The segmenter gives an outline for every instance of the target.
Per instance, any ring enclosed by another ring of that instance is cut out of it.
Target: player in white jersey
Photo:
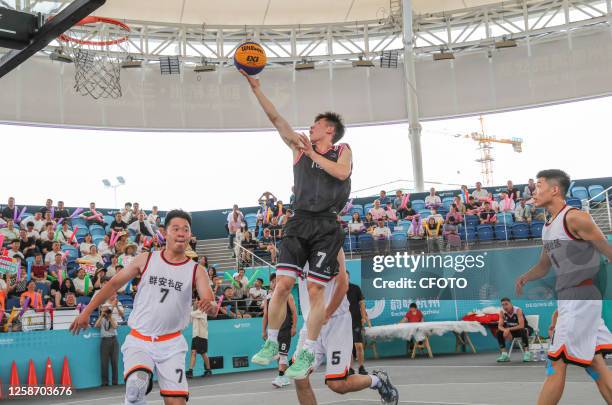
[[[384,371],[375,370],[369,375],[348,375],[353,347],[352,336],[352,320],[349,310],[349,304],[346,294],[349,282],[346,270],[344,253],[342,248],[338,255],[339,270],[337,275],[329,281],[324,292],[325,310],[325,321],[315,345],[315,361],[313,367],[305,378],[295,380],[298,399],[301,405],[316,405],[316,399],[309,381],[309,374],[326,361],[325,383],[333,391],[340,394],[359,391],[369,388],[376,389],[379,393],[384,404],[397,404],[399,397],[397,389],[392,385],[388,376]],[[309,318],[310,306],[306,280],[308,268],[308,263],[304,268],[304,277],[298,278],[300,308],[304,319]],[[298,355],[307,338],[306,323],[303,324],[296,351]]]
[[[565,197],[570,184],[569,176],[561,170],[552,169],[539,172],[537,176],[536,192],[534,199],[536,206],[545,208],[552,216],[544,228],[542,236],[544,248],[538,263],[526,273],[517,279],[516,285],[517,295],[521,295],[523,286],[530,281],[544,277],[552,267],[555,271],[558,312],[553,341],[548,353],[547,377],[539,396],[538,405],[554,405],[560,401],[565,386],[566,368],[568,363],[582,366],[593,379],[607,403],[612,403],[612,375],[609,371],[603,356],[612,351],[612,336],[603,322],[601,294],[592,281],[599,271],[600,253],[612,261],[612,246],[608,244],[602,232],[593,221],[589,214],[567,206],[565,202]]]
[[[145,396],[152,390],[152,374],[156,369],[161,394],[164,398],[165,405],[185,405],[188,398],[187,380],[184,372],[187,343],[180,332],[188,325],[192,308],[192,295],[194,287],[202,299],[196,304],[202,312],[214,313],[214,299],[206,270],[185,255],[191,235],[191,216],[182,210],[173,210],[168,213],[165,220],[166,236],[166,246],[164,250],[141,254],[120,272],[115,275],[95,296],[70,327],[71,332],[78,334],[81,329],[86,329],[92,312],[129,281],[140,274],[141,278],[128,322],[131,330],[122,347],[126,386],[125,405],[146,405]]]

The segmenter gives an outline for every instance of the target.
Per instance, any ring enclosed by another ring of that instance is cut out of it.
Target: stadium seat
[[[455,197],[446,197],[442,199],[442,203],[444,207],[446,210],[450,210],[451,205],[452,205],[454,198]]]
[[[394,250],[405,250],[407,245],[407,237],[405,233],[404,233],[397,232],[392,234],[391,241],[391,248]]]
[[[79,251],[74,246],[68,245],[62,245],[61,247],[61,251],[68,251],[68,261],[71,262],[75,261],[79,256]]]
[[[343,247],[346,252],[349,252],[357,250],[357,239],[355,235],[346,235],[345,238]]]
[[[76,302],[78,306],[78,304],[87,305],[91,300],[91,298],[87,296],[80,296],[76,298]]]
[[[442,207],[441,207],[436,211],[445,218],[448,213],[448,210]]]
[[[579,199],[580,200],[589,198],[589,194],[586,187],[580,186],[574,186],[571,190],[571,196]]]
[[[536,238],[541,238],[542,236],[542,231],[544,224],[544,222],[538,221],[533,221],[530,227],[530,231],[531,237]]]
[[[105,234],[105,230],[102,226],[94,224],[95,225],[91,225],[89,229],[89,233],[93,236],[92,237],[100,236],[104,236]],[[79,236],[80,230],[77,232],[77,236]]]
[[[466,227],[460,226],[458,230],[461,240],[467,240],[468,242],[476,240],[476,228],[473,226],[468,226]]]
[[[70,221],[73,228],[78,226],[81,229],[87,229],[87,224],[85,219],[78,217],[74,218],[73,217]]]
[[[368,211],[369,213],[370,209],[375,205],[372,203],[368,203],[363,206],[364,216]]]
[[[431,216],[431,210],[429,209],[422,209],[416,212],[418,212],[418,213],[422,218],[424,221],[430,214]]]
[[[101,236],[95,236],[92,238],[93,244],[97,247],[100,242],[104,240],[105,239]]]
[[[20,304],[19,302],[19,298],[13,298],[15,297],[11,298],[8,298],[6,301],[6,312],[9,313],[10,313],[11,310],[16,307],[19,308]]]
[[[500,224],[504,224],[504,223],[510,226],[514,223],[512,215],[513,214],[505,212],[507,213],[498,213],[497,216],[497,223]]]
[[[352,216],[350,215],[345,215],[341,217],[341,220],[346,223],[350,222],[352,218]]]
[[[104,222],[108,225],[109,225],[114,221],[114,217],[110,215],[104,215],[103,218]]]
[[[36,290],[41,292],[42,296],[42,297],[49,296],[50,292],[50,284],[40,282],[37,282],[36,285]]]
[[[424,200],[415,200],[411,202],[412,208],[417,212],[425,208],[425,204]]]
[[[359,213],[360,217],[363,217],[365,214],[363,205],[358,204],[354,204],[350,211],[351,216],[354,212],[355,212]]]
[[[386,224],[388,228],[389,226],[390,231],[393,233],[395,229],[395,223],[391,221],[387,221]]]
[[[510,239],[511,229],[511,228],[504,225],[496,225],[495,228],[495,239],[500,240],[506,240]]]
[[[479,225],[480,223],[480,221],[478,217],[474,215],[465,215],[465,217],[464,221],[466,222],[468,227],[475,227]]]
[[[33,256],[28,257],[26,258],[26,262],[27,264],[32,263],[34,263],[35,259],[35,257]]]
[[[529,238],[530,233],[529,232],[529,228],[528,224],[524,223],[516,223],[512,226],[511,230],[512,229],[511,233],[513,238],[516,239],[525,239]]]
[[[566,199],[566,204],[572,207],[574,207],[580,209],[582,208],[582,203],[580,199],[579,198],[571,197]]]
[[[372,236],[369,234],[364,234],[360,236],[359,241],[359,250],[363,252],[368,252],[373,250],[373,241],[374,243]]]
[[[256,225],[257,219],[257,215],[252,213],[250,213],[245,215],[245,221],[249,229],[254,228]]]
[[[490,225],[479,225],[476,227],[476,231],[478,238],[479,241],[489,241],[493,240],[494,236],[493,229]]]
[[[607,194],[605,193],[602,194],[598,196],[598,194],[602,193],[604,191],[604,187],[600,185],[592,185],[588,186],[588,192],[591,199],[592,197],[592,201],[597,203],[604,202],[606,198]]]

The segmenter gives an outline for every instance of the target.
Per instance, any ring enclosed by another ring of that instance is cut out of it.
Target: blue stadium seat
[[[475,215],[465,215],[465,219],[464,220],[467,224],[468,227],[473,226],[471,227],[475,227],[479,225],[480,223],[480,219]]]
[[[395,223],[391,221],[387,221],[386,224],[388,228],[389,226],[390,231],[393,233],[395,229]]]
[[[110,225],[114,220],[114,216],[108,215],[104,215],[103,218],[104,222],[108,225]]]
[[[394,250],[405,250],[407,246],[407,237],[405,233],[401,233],[397,232],[398,233],[393,233],[391,237],[391,248]]]
[[[345,215],[341,217],[341,220],[346,223],[350,222],[351,218],[352,219],[351,215]]]
[[[365,215],[363,205],[358,204],[354,204],[351,208],[350,212],[351,216],[354,212],[358,212],[361,218],[362,217]]]
[[[257,219],[257,215],[253,213],[250,213],[245,215],[245,221],[247,225],[248,229],[253,228],[256,226]]]
[[[533,221],[530,227],[530,231],[531,237],[536,238],[541,238],[542,236],[542,231],[544,224],[544,222],[540,221]]]
[[[26,258],[26,263],[34,263],[35,259],[34,255]]]
[[[50,292],[50,285],[46,283],[41,283],[37,282],[35,287],[38,292],[39,290],[42,294],[42,297],[49,296]]]
[[[104,238],[101,236],[96,236],[92,238],[93,244],[97,247],[100,242],[103,241]]]
[[[589,194],[586,187],[580,186],[574,186],[571,190],[571,196],[579,199],[580,200],[589,198]]]
[[[91,298],[87,296],[80,296],[76,298],[76,302],[78,306],[78,304],[87,305],[91,300]]]
[[[104,236],[105,234],[105,230],[102,226],[94,224],[95,225],[91,225],[89,229],[89,233],[94,237]],[[80,230],[80,228],[78,233],[77,231],[77,236],[79,236]]]
[[[458,228],[458,232],[460,236],[461,240],[473,241],[476,240],[476,228],[473,226],[469,226],[465,227],[461,226]]]
[[[504,224],[504,223],[509,226],[510,226],[514,223],[513,218],[511,213],[498,213],[497,216],[497,223],[500,224]]]
[[[503,225],[496,225],[495,228],[495,238],[498,240],[506,240],[510,239],[511,228]]]
[[[431,216],[431,210],[429,209],[422,209],[418,211],[417,211],[423,220],[425,220],[430,214]]]
[[[87,224],[85,219],[78,217],[77,217],[70,220],[73,228],[78,226],[79,228],[83,228],[87,229]]]
[[[411,202],[412,208],[417,212],[425,208],[425,204],[424,200],[415,200]]]
[[[442,199],[442,203],[444,207],[446,210],[450,210],[451,205],[452,205],[454,198],[455,197],[446,197]]]
[[[372,251],[373,249],[373,239],[371,235],[366,233],[366,234],[361,235],[359,239],[359,250],[363,252],[364,251]]]
[[[355,235],[346,235],[345,238],[343,247],[346,252],[349,252],[357,250],[357,240]]]
[[[566,204],[572,207],[574,207],[580,209],[582,208],[582,203],[580,199],[578,198],[572,197],[568,197],[570,198],[566,198]]]
[[[363,206],[364,216],[368,211],[369,213],[369,210],[375,205],[372,203],[368,203]]]
[[[13,298],[15,297],[11,298],[8,298],[6,301],[6,312],[9,313],[10,313],[11,310],[16,307],[19,308],[20,304],[19,303],[19,298]]]
[[[600,185],[590,185],[589,187],[588,185],[588,189],[589,197],[593,199],[592,201],[597,203],[604,202],[606,198],[607,194],[605,193],[602,194],[598,196],[596,196],[604,191],[604,187]]]
[[[478,225],[476,228],[477,235],[479,240],[482,241],[489,241],[493,240],[494,236],[493,229],[490,225]]]
[[[442,207],[441,207],[436,211],[445,218],[449,211],[449,210],[446,209]]]
[[[68,261],[70,262],[74,262],[79,256],[79,251],[74,246],[68,245],[62,245],[61,247],[61,251],[68,251]]]
[[[513,239],[526,239],[530,236],[528,224],[524,223],[515,223],[512,227],[512,231],[511,231]]]

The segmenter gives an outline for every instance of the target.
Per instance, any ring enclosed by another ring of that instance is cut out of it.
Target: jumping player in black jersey
[[[302,379],[306,377],[314,365],[314,348],[325,318],[324,290],[328,282],[335,277],[338,271],[337,256],[344,239],[344,233],[336,218],[348,199],[350,192],[350,177],[352,170],[352,154],[347,144],[335,145],[344,135],[344,126],[340,115],[330,112],[317,115],[308,135],[296,133],[262,91],[258,80],[243,73],[247,79],[255,96],[269,119],[293,153],[294,189],[295,199],[294,214],[285,225],[284,236],[281,242],[279,262],[276,267],[277,283],[269,308],[268,339],[261,350],[252,358],[253,363],[267,365],[279,355],[278,332],[286,315],[286,302],[297,277],[302,275],[304,265],[308,262],[308,293],[311,307],[307,323],[308,335],[303,347],[294,357],[295,361],[285,373],[289,378]]]

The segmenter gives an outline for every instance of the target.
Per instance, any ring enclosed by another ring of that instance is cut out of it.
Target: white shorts
[[[602,301],[596,300],[559,300],[558,305],[558,316],[553,339],[547,356],[554,361],[562,359],[564,362],[586,367],[590,366],[596,353],[604,354],[612,353],[612,335],[606,326],[602,318]]]
[[[182,334],[169,340],[152,342],[144,340],[128,334],[124,343],[121,349],[123,355],[124,369],[124,379],[137,370],[143,370],[149,372],[152,379],[153,373],[156,369],[161,395],[171,397],[184,397],[188,398],[188,390],[187,379],[185,375],[185,362],[188,346]]]
[[[353,347],[352,334],[352,319],[350,313],[347,312],[343,314],[332,318],[322,328],[318,339],[315,346],[315,363],[312,371],[315,371],[326,361],[325,379],[325,382],[332,380],[342,380],[347,378],[350,365]],[[300,332],[296,353],[302,348],[307,335],[305,323]]]

